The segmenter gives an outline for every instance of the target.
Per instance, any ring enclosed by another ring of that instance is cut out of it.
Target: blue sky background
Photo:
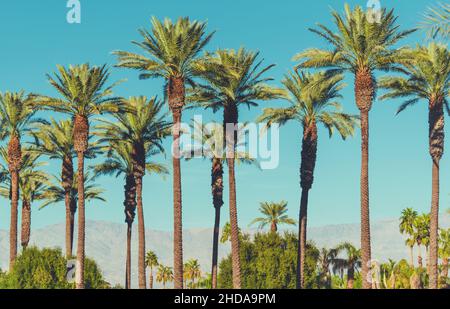
[[[92,64],[115,64],[115,57],[109,53],[117,49],[137,51],[129,41],[140,40],[137,28],[149,27],[150,16],[176,18],[180,15],[208,21],[208,29],[218,31],[207,49],[244,47],[259,51],[267,64],[273,63],[277,65],[270,73],[276,85],[294,64],[291,59],[294,54],[308,47],[325,47],[324,42],[306,29],[318,22],[332,27],[330,9],[343,10],[344,1],[317,0],[313,1],[284,0],[278,1],[217,1],[195,0],[148,1],[140,0],[130,1],[82,0],[82,24],[66,23],[66,0],[19,1],[1,1],[0,8],[0,91],[23,89],[50,95],[54,94],[44,75],[54,71],[57,64],[67,65],[88,62]],[[403,208],[412,207],[420,211],[428,211],[431,195],[431,162],[428,154],[426,102],[422,102],[398,116],[394,114],[400,102],[392,101],[381,102],[376,101],[371,112],[370,135],[370,205],[373,220],[398,216]],[[310,226],[359,222],[360,133],[345,142],[336,137],[329,139],[325,130],[321,129],[314,185],[310,194],[309,221]],[[280,145],[280,166],[275,170],[260,171],[253,167],[239,166],[237,172],[237,191],[239,222],[244,228],[258,213],[259,202],[287,200],[291,217],[297,218],[300,197],[299,172],[301,129],[296,122],[281,128]],[[210,193],[210,162],[197,159],[182,164],[184,228],[209,227],[213,224],[213,210]],[[172,204],[171,175],[164,180],[157,176],[146,176],[144,180],[144,198],[146,228],[169,230],[172,228]],[[123,222],[123,178],[101,178],[99,182],[106,191],[107,203],[96,202],[87,206],[87,219]],[[127,97],[133,95],[162,96],[162,80],[139,81],[136,72],[113,68],[111,81],[127,78],[127,82],[117,87],[116,94]],[[424,9],[435,1],[381,0],[382,6],[394,7],[402,29],[415,27]],[[32,221],[33,228],[64,222],[64,208],[62,204],[38,210],[35,203]],[[449,155],[444,155],[441,166],[441,207],[449,208]],[[347,76],[348,87],[342,92],[344,98],[342,102],[347,112],[356,113],[353,91],[353,77]],[[253,121],[261,112],[263,106],[282,106],[283,101],[272,101],[250,111],[243,109],[240,114],[241,121]],[[0,229],[7,229],[9,224],[9,207],[7,199],[0,199]],[[424,43],[424,33],[418,32],[402,42],[406,44]],[[59,174],[60,162],[49,162],[49,171]],[[223,222],[228,220],[227,198],[222,215]],[[366,0],[353,0],[349,4],[366,6]],[[183,114],[185,122],[193,117],[193,111]],[[212,117],[220,122],[221,113]],[[211,113],[201,111],[208,119]],[[166,161],[170,167],[171,161],[169,157]]]

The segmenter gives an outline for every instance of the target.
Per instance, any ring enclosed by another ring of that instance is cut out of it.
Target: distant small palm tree
[[[427,31],[427,36],[431,39],[435,39],[440,38],[447,41],[450,37],[450,3],[439,3],[439,6],[429,7],[424,15],[424,18],[420,26]]]
[[[447,280],[448,276],[448,265],[450,257],[450,229],[440,229],[439,240],[439,257],[441,258],[442,262],[442,271],[441,275],[444,280]]]
[[[261,202],[259,209],[260,213],[264,215],[264,217],[259,217],[254,219],[250,224],[251,225],[257,223],[259,224],[258,228],[262,229],[268,225],[270,225],[270,232],[277,232],[278,228],[278,225],[282,224],[295,225],[297,222],[286,214],[288,210],[286,201],[282,201],[277,203],[275,202]]]
[[[321,285],[328,289],[331,289],[331,277],[330,268],[337,255],[337,251],[334,249],[321,248],[319,255],[318,263],[319,267],[319,276],[321,283]]]
[[[161,264],[160,263],[157,270],[156,281],[162,283],[164,289],[166,288],[166,284],[167,282],[171,282],[174,280],[173,271],[172,267],[165,266]]]
[[[417,217],[414,222],[414,236],[415,242],[418,247],[418,263],[420,268],[424,267],[423,266],[423,262],[421,250],[421,246],[425,246],[427,248],[429,242],[430,232],[430,215],[428,214],[422,214],[418,216]]]
[[[9,243],[10,247],[9,268],[11,271],[17,254],[17,229],[18,213],[19,191],[19,172],[22,166],[22,153],[21,138],[24,133],[29,132],[30,126],[35,123],[45,123],[43,119],[34,118],[36,111],[34,97],[31,95],[25,95],[24,91],[14,93],[8,92],[4,94],[0,93],[0,140],[4,140],[5,138],[9,137],[7,149],[7,159],[8,167],[11,177],[11,210],[10,233],[10,238]]]
[[[146,266],[150,268],[149,279],[149,288],[152,289],[153,289],[153,268],[158,266],[159,265],[158,258],[155,252],[151,251],[148,251],[146,255],[146,259],[145,260]]]
[[[337,257],[332,261],[333,267],[333,272],[341,272],[345,270],[347,271],[347,283],[346,287],[349,289],[353,289],[354,285],[355,273],[362,265],[361,256],[361,250],[355,248],[351,243],[346,242],[337,246],[335,250],[337,251]],[[340,257],[340,253],[344,253],[344,257]]]
[[[201,278],[201,273],[200,264],[199,264],[197,259],[191,259],[186,262],[184,266],[185,268],[185,286],[188,287],[187,280],[191,280],[190,284],[189,284],[191,288],[195,288],[195,280]]]
[[[414,265],[413,248],[415,243],[414,238],[414,223],[418,215],[416,211],[411,208],[407,208],[402,211],[402,213],[400,219],[399,230],[400,228],[400,233],[405,234],[407,234],[409,237],[405,242],[408,246],[410,249],[410,265],[414,267]]]

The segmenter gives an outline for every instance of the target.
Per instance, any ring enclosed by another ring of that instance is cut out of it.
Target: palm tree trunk
[[[146,280],[145,257],[145,229],[143,208],[142,197],[142,177],[135,178],[136,184],[137,209],[138,215],[138,273],[139,289],[146,289]]]
[[[27,247],[29,243],[30,239],[31,216],[31,206],[29,201],[23,199],[22,204],[21,233],[21,244],[24,251]]]
[[[413,250],[413,246],[408,247],[410,248],[410,264],[413,268],[414,266],[414,257]]]
[[[367,280],[370,269],[371,253],[370,219],[369,206],[369,174],[368,170],[369,152],[369,115],[368,111],[361,111],[361,134],[362,138],[361,151],[362,155],[361,164],[361,246],[362,268],[363,289],[371,289],[371,283]]]
[[[304,288],[306,251],[307,231],[307,211],[309,191],[311,189],[314,179],[314,172],[317,154],[317,139],[318,139],[316,122],[312,119],[311,123],[303,128],[300,174],[300,183],[302,190],[299,217],[298,253],[297,262],[297,288]]]
[[[211,176],[212,178],[212,186],[213,204],[215,211],[215,217],[213,233],[213,241],[212,264],[212,268],[211,272],[212,280],[212,290],[217,288],[218,262],[218,247],[219,243],[220,223],[220,214],[221,208],[223,204],[223,167],[221,159],[217,158],[214,158],[212,164]]]
[[[72,199],[70,190],[66,190],[65,193],[65,206],[66,210],[65,239],[66,254],[66,258],[70,258],[72,255],[73,240],[74,222],[74,215],[72,212],[71,207]]]
[[[125,289],[130,289],[131,287],[131,240],[132,228],[131,224],[127,224],[127,231],[126,258],[126,265],[125,284]]]
[[[442,263],[442,269],[443,267],[442,274],[443,278],[447,279],[448,277],[448,265],[449,259],[447,258],[443,258]]]
[[[77,254],[76,277],[76,289],[84,289],[84,272],[85,250],[85,212],[84,179],[84,152],[82,151],[77,152],[78,164],[77,186],[78,194],[78,226],[77,249]]]
[[[422,245],[418,244],[418,264],[419,268],[422,268],[423,266],[423,261],[421,251],[421,246]]]
[[[152,289],[153,289],[153,272],[152,267],[150,267],[149,280],[149,288]]]
[[[429,288],[434,289],[438,288],[438,233],[439,199],[439,163],[444,151],[444,114],[443,110],[444,100],[443,98],[432,98],[429,102],[429,151],[433,162],[432,171],[432,193],[430,217],[430,227],[429,258],[428,264],[429,266]]]
[[[354,270],[349,269],[347,273],[347,289],[353,289],[354,287]]]
[[[18,171],[16,170],[11,172],[11,186],[12,190],[11,195],[11,201],[10,236],[10,251],[9,270],[12,271],[14,264],[17,254],[17,235],[18,213],[19,187]]]
[[[180,126],[182,110],[185,103],[185,88],[184,79],[180,77],[172,77],[168,79],[167,92],[169,106],[172,112],[173,122],[172,136],[173,140],[172,152],[173,158],[173,191],[174,213],[174,289],[183,289],[183,253],[182,230],[182,203],[181,180],[180,151],[179,138],[180,140]]]

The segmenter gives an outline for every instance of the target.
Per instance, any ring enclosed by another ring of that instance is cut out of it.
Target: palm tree
[[[118,98],[112,97],[112,89],[117,83],[105,87],[105,85],[109,78],[109,72],[105,65],[99,67],[86,64],[66,67],[58,66],[58,72],[54,74],[54,77],[47,75],[49,82],[58,92],[61,98],[54,98],[46,96],[39,96],[35,99],[42,109],[47,109],[63,113],[71,116],[73,124],[73,137],[74,149],[77,155],[78,165],[78,222],[77,255],[76,289],[84,289],[85,234],[85,203],[84,180],[84,166],[85,156],[89,146],[89,119],[95,115],[113,112],[119,112],[119,107]]]
[[[388,262],[381,265],[380,270],[383,279],[384,287],[390,289],[395,289],[396,287],[396,279],[397,275],[398,267],[397,263],[393,260],[389,258]]]
[[[31,134],[34,139],[34,149],[38,154],[47,156],[51,159],[61,160],[61,173],[60,182],[65,194],[64,200],[66,211],[66,229],[65,238],[66,258],[72,257],[73,242],[74,224],[75,215],[77,207],[76,203],[72,194],[73,189],[74,177],[73,159],[75,155],[73,141],[73,125],[71,120],[63,120],[57,121],[51,118],[50,124],[41,124],[32,129]],[[91,143],[85,155],[88,158],[94,158],[99,152],[99,148]]]
[[[354,134],[354,128],[357,123],[357,117],[340,112],[341,106],[335,99],[340,98],[339,92],[343,87],[343,75],[331,71],[312,74],[295,72],[285,77],[283,83],[290,95],[288,99],[290,106],[285,108],[266,108],[257,121],[266,122],[268,127],[274,123],[284,124],[291,120],[298,121],[303,129],[300,174],[302,193],[299,217],[299,248],[298,261],[297,288],[304,288],[304,276],[306,241],[307,213],[308,195],[313,183],[316,162],[318,134],[317,126],[320,122],[329,130],[330,137],[336,129],[344,140]]]
[[[260,213],[264,215],[264,217],[259,217],[254,219],[250,224],[251,225],[257,223],[259,223],[258,229],[263,229],[265,226],[270,225],[270,231],[275,233],[278,229],[278,225],[281,224],[295,225],[296,221],[293,219],[288,217],[287,212],[287,201],[282,201],[277,203],[275,202],[261,202],[259,209]]]
[[[22,166],[22,157],[21,136],[28,131],[31,124],[40,122],[44,124],[44,121],[36,118],[33,118],[35,114],[34,101],[32,95],[25,95],[24,91],[14,93],[8,92],[4,94],[0,93],[0,140],[4,140],[5,138],[9,137],[7,152],[8,169],[10,173],[11,181],[11,210],[10,233],[10,250],[9,269],[12,270],[17,253],[17,230],[19,191],[19,173]]]
[[[331,289],[331,278],[330,267],[335,259],[336,257],[337,251],[334,249],[321,248],[318,260],[319,270],[319,276],[321,283],[321,285],[325,287],[327,289]]]
[[[211,188],[213,204],[215,211],[215,216],[213,232],[212,272],[211,270],[212,289],[217,289],[218,263],[218,249],[220,226],[220,211],[223,204],[223,164],[226,163],[226,154],[224,150],[224,133],[222,124],[214,122],[204,125],[194,120],[192,139],[201,146],[193,149],[185,156],[186,160],[190,160],[191,158],[195,157],[200,153],[206,158],[210,159],[212,164],[211,169]],[[255,159],[251,158],[250,154],[244,151],[236,150],[235,157],[237,163],[252,164],[257,164]],[[239,137],[238,140],[242,140],[245,133],[245,125],[238,133]],[[242,142],[239,146],[246,146]]]
[[[406,71],[407,76],[386,77],[380,80],[380,86],[389,90],[381,99],[402,98],[406,98],[406,101],[398,108],[398,113],[404,110],[408,107],[422,100],[427,101],[429,109],[428,113],[429,133],[429,151],[432,161],[432,188],[430,238],[430,288],[437,288],[438,272],[437,268],[438,232],[439,194],[439,164],[443,154],[444,148],[444,106],[449,112],[449,107],[447,101],[450,89],[450,54],[446,46],[432,43],[427,47],[418,46],[414,49],[403,50],[401,58]]]
[[[145,259],[146,267],[147,265],[150,269],[149,280],[149,285],[150,289],[153,289],[153,267],[157,267],[159,264],[157,255],[152,251],[148,251],[146,255],[146,261]]]
[[[161,264],[160,263],[157,270],[156,281],[162,283],[164,290],[166,287],[166,283],[174,280],[173,270],[172,267],[165,266]]]
[[[179,289],[183,288],[183,258],[182,235],[182,208],[181,177],[179,141],[180,135],[180,126],[183,108],[185,104],[185,83],[193,83],[192,65],[200,52],[212,38],[213,33],[206,35],[206,23],[191,21],[187,17],[178,19],[174,24],[170,19],[166,19],[162,22],[153,17],[151,21],[152,27],[151,32],[143,29],[139,31],[143,38],[143,42],[132,42],[143,50],[147,55],[141,55],[124,51],[114,51],[119,60],[117,66],[142,71],[139,79],[160,78],[165,79],[165,97],[167,98],[169,107],[172,113],[174,126],[172,131],[173,143],[172,147],[173,159],[173,182],[174,204],[174,272],[175,288]]]
[[[197,259],[190,259],[184,264],[185,270],[186,282],[187,284],[187,280],[191,279],[191,285],[190,283],[191,288],[195,288],[195,280],[201,278],[201,273],[200,266]]]
[[[358,5],[353,11],[346,3],[344,16],[333,10],[332,16],[339,32],[335,33],[324,25],[318,24],[319,29],[309,29],[331,44],[333,50],[309,49],[296,55],[293,60],[300,61],[297,67],[310,68],[321,68],[326,67],[348,72],[355,76],[355,94],[356,104],[360,112],[361,126],[361,243],[363,288],[370,288],[371,284],[366,280],[369,269],[369,263],[371,259],[369,200],[369,179],[368,170],[369,148],[369,115],[375,95],[375,91],[377,83],[373,72],[379,70],[383,71],[396,70],[396,50],[391,49],[398,41],[414,31],[399,31],[393,11],[382,10],[380,22],[375,24],[369,20],[365,11]]]
[[[429,241],[430,231],[430,216],[426,214],[422,214],[418,216],[417,217],[414,222],[414,235],[415,243],[417,244],[418,248],[418,263],[420,268],[424,267],[423,266],[422,256],[421,251],[421,246],[423,245],[427,245],[428,241]]]
[[[400,228],[400,233],[405,234],[407,234],[409,237],[405,242],[408,246],[410,250],[410,264],[413,268],[414,266],[413,248],[415,243],[414,238],[414,223],[418,215],[416,211],[411,208],[407,208],[402,211],[402,213],[400,219],[399,230]]]
[[[421,24],[421,27],[427,31],[427,36],[432,39],[440,38],[444,40],[448,40],[450,36],[450,3],[439,3],[439,5],[434,7],[429,7],[427,11],[424,15],[424,19]]]
[[[21,230],[21,243],[23,250],[27,247],[30,239],[31,215],[31,206],[34,201],[43,199],[43,194],[46,189],[46,184],[48,180],[48,175],[40,169],[46,163],[42,162],[37,162],[40,156],[27,147],[22,153],[22,165],[19,174],[19,189],[22,201]],[[7,168],[0,164],[0,178],[2,181],[3,185],[0,185],[0,195],[6,198],[11,198],[11,179],[10,174]],[[8,156],[6,148],[0,147],[0,155],[6,163]]]
[[[162,144],[163,137],[167,137],[170,124],[164,120],[165,116],[161,112],[163,104],[154,97],[149,99],[143,96],[121,100],[121,105],[126,110],[122,113],[118,113],[114,114],[115,121],[101,120],[102,124],[97,127],[102,133],[101,142],[124,143],[129,144],[131,153],[130,156],[136,189],[136,195],[138,218],[138,234],[139,238],[138,253],[138,276],[139,286],[142,290],[146,288],[145,263],[145,230],[142,195],[143,178],[148,167],[152,168],[157,170],[150,170],[160,173],[168,173],[164,166],[152,164],[148,165],[147,159],[151,157],[155,156],[164,151]]]
[[[362,263],[361,258],[361,250],[356,248],[351,244],[347,242],[341,244],[336,247],[336,257],[333,261],[333,272],[342,271],[347,270],[347,285],[346,285],[348,289],[353,289],[355,276],[355,271],[360,268]],[[343,252],[345,253],[345,258],[337,257]]]
[[[442,278],[444,278],[445,283],[448,277],[448,265],[450,257],[450,229],[440,229],[439,240],[439,257],[441,258],[442,262]]]
[[[241,270],[239,256],[239,245],[236,197],[235,162],[235,152],[237,144],[238,130],[238,108],[244,105],[248,107],[257,106],[257,101],[265,101],[281,97],[283,91],[265,84],[272,79],[262,77],[273,65],[261,68],[262,61],[257,60],[259,53],[249,51],[242,48],[238,50],[219,50],[212,54],[207,54],[195,65],[195,73],[203,78],[208,84],[201,85],[192,91],[189,100],[193,102],[192,107],[210,108],[215,112],[223,108],[224,143],[226,147],[226,153],[229,183],[229,199],[231,235],[233,281],[233,287],[239,289],[241,285]]]

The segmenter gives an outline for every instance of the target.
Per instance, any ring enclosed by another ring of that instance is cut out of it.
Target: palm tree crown
[[[293,219],[288,217],[287,212],[287,201],[282,201],[277,203],[273,202],[262,202],[260,206],[259,210],[265,217],[260,217],[253,220],[250,224],[259,223],[259,228],[261,229],[270,224],[272,232],[276,232],[279,224],[295,225],[296,221]]]

